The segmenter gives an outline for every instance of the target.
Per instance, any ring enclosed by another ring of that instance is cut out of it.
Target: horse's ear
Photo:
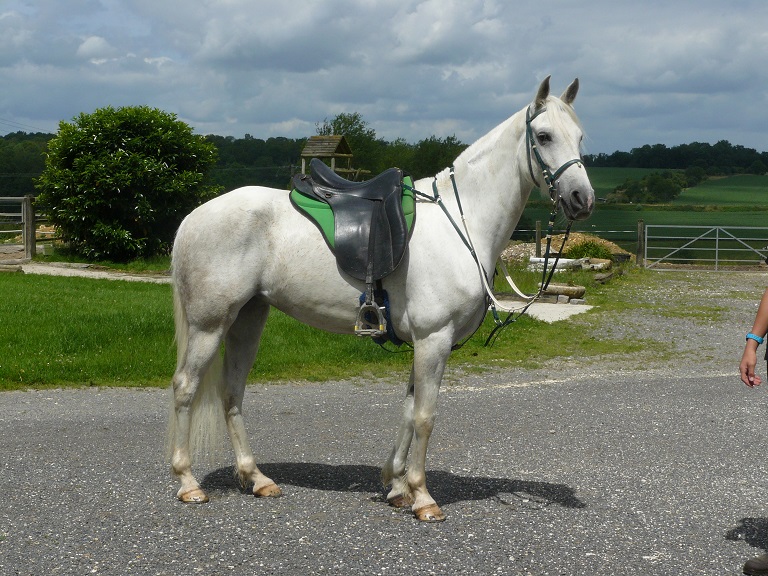
[[[577,77],[574,80],[562,94],[561,99],[565,104],[571,105],[575,99],[579,89],[579,81]]]
[[[550,92],[550,80],[551,76],[547,76],[541,83],[536,96],[535,101],[535,108],[537,109],[541,108],[544,104]]]

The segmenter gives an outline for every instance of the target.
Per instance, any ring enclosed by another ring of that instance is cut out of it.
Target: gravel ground
[[[227,454],[196,469],[213,499],[205,506],[179,504],[162,450],[170,396],[168,390],[102,389],[28,391],[0,393],[0,478],[6,494],[0,513],[0,574],[46,575],[69,574],[447,574],[596,575],[739,574],[745,559],[768,550],[768,483],[765,479],[762,447],[768,443],[764,389],[749,390],[738,381],[738,360],[767,275],[751,273],[659,272],[664,281],[659,289],[627,289],[623,296],[642,305],[628,312],[592,311],[563,322],[563,336],[636,338],[663,343],[670,352],[636,356],[621,363],[572,357],[537,369],[467,374],[451,366],[442,395],[437,427],[430,446],[428,483],[449,519],[438,525],[419,524],[410,514],[386,506],[378,481],[379,469],[389,450],[400,411],[402,383],[333,382],[250,386],[246,400],[246,415],[263,470],[285,489],[282,499],[256,499],[236,487]]]

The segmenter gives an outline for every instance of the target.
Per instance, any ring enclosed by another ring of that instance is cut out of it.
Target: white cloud
[[[590,152],[625,149],[646,144],[725,139],[764,150],[768,78],[762,59],[768,50],[768,32],[756,23],[768,22],[768,3],[758,0],[736,0],[736,5],[715,0],[646,1],[612,0],[522,0],[513,3],[500,0],[278,0],[206,0],[192,3],[179,0],[78,0],[30,4],[17,0],[5,0],[0,19],[0,119],[20,119],[54,132],[58,122],[105,105],[147,104],[173,112],[203,133],[299,137],[313,134],[315,123],[340,112],[359,111],[382,138],[414,141],[434,135],[473,140],[526,104],[542,77],[552,73],[555,92],[579,75],[583,86],[576,106],[588,132]]]
[[[116,51],[105,39],[99,36],[90,36],[81,43],[76,52],[77,56],[95,63],[102,63],[115,55]]]

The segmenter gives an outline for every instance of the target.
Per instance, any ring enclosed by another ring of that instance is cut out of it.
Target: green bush
[[[172,114],[143,106],[114,109],[108,106],[91,114],[81,114],[71,123],[61,122],[57,136],[49,142],[45,171],[35,184],[40,191],[38,201],[74,253],[92,260],[103,259],[123,261],[165,253],[169,250],[177,228],[184,216],[201,203],[219,193],[220,189],[208,182],[206,175],[216,162],[217,152],[214,145],[193,134],[191,128]]]
[[[605,246],[593,240],[587,240],[587,241],[577,244],[569,248],[564,252],[563,256],[572,259],[588,258],[611,259],[612,255],[611,251]]]

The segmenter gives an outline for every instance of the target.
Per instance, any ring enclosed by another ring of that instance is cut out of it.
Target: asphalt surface
[[[230,449],[217,460],[197,464],[196,471],[212,498],[208,505],[183,505],[175,499],[176,483],[170,476],[163,449],[170,396],[169,390],[95,389],[8,392],[0,394],[0,482],[5,492],[0,511],[0,574],[147,574],[466,574],[597,575],[740,574],[744,560],[768,550],[766,389],[748,390],[738,379],[738,362],[766,274],[662,273],[670,279],[662,290],[630,294],[642,307],[630,313],[603,314],[598,310],[563,321],[563,337],[621,336],[668,343],[671,355],[640,354],[621,363],[573,357],[532,370],[467,374],[451,365],[441,396],[438,420],[428,457],[428,485],[449,518],[441,524],[420,524],[409,513],[386,506],[378,478],[396,430],[404,387],[400,382],[331,382],[250,386],[244,403],[252,442],[265,472],[282,486],[284,497],[260,500],[239,489],[232,476]]]

